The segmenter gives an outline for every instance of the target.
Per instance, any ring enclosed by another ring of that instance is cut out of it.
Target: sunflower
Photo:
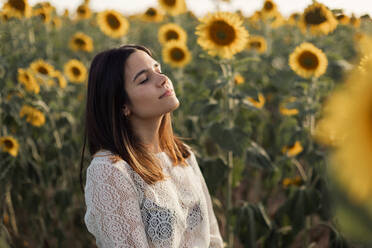
[[[97,14],[97,22],[102,32],[109,36],[113,38],[119,38],[125,35],[128,31],[129,27],[129,23],[127,19],[118,12],[114,10],[107,10]]]
[[[158,2],[161,8],[165,10],[168,13],[173,16],[175,16],[186,12],[187,10],[185,2],[185,0],[158,0]]]
[[[39,127],[45,124],[45,117],[43,113],[37,109],[27,105],[23,105],[21,109],[19,114],[21,119],[24,116],[26,116],[26,121],[30,123],[30,124],[34,126]]]
[[[54,17],[53,19],[52,17],[51,23],[52,27],[54,27],[56,29],[60,29],[62,25],[62,20],[58,17]]]
[[[62,15],[63,18],[69,18],[70,14],[69,15],[69,10],[68,9],[64,9],[64,11]]]
[[[277,7],[275,3],[271,0],[265,0],[265,1],[262,8],[260,12],[265,19],[268,18],[274,17],[277,13]]]
[[[18,71],[18,81],[25,86],[25,87],[28,92],[32,92],[36,94],[38,94],[40,90],[40,87],[32,73],[33,72],[29,69],[25,69],[19,68]]]
[[[61,72],[59,71],[55,71],[55,78],[57,79],[59,87],[63,89],[64,88],[67,86],[67,82],[65,78]]]
[[[33,11],[33,16],[35,16],[40,17],[43,22],[45,23],[49,23],[51,20],[51,14],[49,10],[45,8],[41,7],[42,8],[38,8],[34,10]]]
[[[42,59],[40,59],[33,61],[30,65],[31,70],[32,70],[36,73],[46,76],[48,76],[53,77],[54,75],[55,70],[53,66]]]
[[[359,28],[361,23],[360,18],[357,18],[353,13],[351,17],[350,16],[350,20],[349,24],[355,27],[355,28]]]
[[[344,25],[349,24],[350,20],[350,18],[344,14],[341,13],[341,14],[336,15],[335,17],[339,24],[343,24]]]
[[[246,99],[250,104],[259,109],[262,109],[265,103],[265,98],[262,93],[258,93],[258,101],[251,97],[246,97]]]
[[[80,20],[84,19],[88,19],[92,16],[92,12],[88,5],[88,4],[83,3],[85,4],[83,4],[79,5],[77,9],[76,8],[77,19]]]
[[[333,13],[329,10],[328,10],[326,6],[320,3],[316,2],[306,8],[301,16],[299,25],[302,31],[305,32],[309,29],[311,33],[316,35],[323,34],[327,34],[333,31],[337,26],[337,21],[334,17]]]
[[[283,179],[282,184],[285,187],[289,187],[291,185],[300,186],[302,183],[302,178],[299,176],[297,176],[293,178],[285,178]]]
[[[237,85],[243,84],[245,80],[243,76],[240,74],[236,74],[234,77],[234,84]]]
[[[26,0],[8,0],[3,6],[3,11],[8,12],[6,13],[10,16],[13,16],[19,18],[25,17],[27,18],[31,16],[32,14],[32,9],[28,3],[28,1]]]
[[[199,36],[197,40],[198,44],[204,49],[207,50],[209,55],[213,56],[217,55],[222,58],[231,59],[233,55],[241,51],[245,48],[249,36],[248,31],[244,28],[243,23],[239,16],[237,14],[226,12],[218,12],[213,14],[209,13],[208,15],[201,19],[200,18],[201,23],[196,27],[196,31],[195,33]]]
[[[290,55],[289,60],[289,64],[292,69],[300,76],[306,78],[313,77],[311,76],[318,77],[325,73],[327,68],[328,62],[326,55],[321,50],[310,43],[304,42],[293,51]]]
[[[0,149],[5,152],[7,152],[14,157],[16,157],[18,153],[19,149],[19,144],[15,138],[11,136],[2,136],[4,137],[0,137]]]
[[[299,154],[303,151],[303,148],[300,142],[298,141],[296,141],[293,146],[289,147],[286,146],[282,148],[282,153],[286,154],[289,157],[293,157]]]
[[[301,15],[302,14],[296,13],[292,13],[289,17],[287,22],[288,22],[289,25],[297,25],[300,19]]]
[[[282,103],[281,103],[279,107],[279,111],[282,115],[289,116],[296,115],[300,112],[297,109],[293,108],[286,108],[285,105],[289,103],[292,103],[296,101],[296,98],[294,97],[290,97]]]
[[[144,21],[151,22],[160,22],[164,19],[164,15],[159,9],[151,7],[150,7],[141,15],[141,19]]]
[[[285,24],[285,20],[283,16],[278,12],[277,12],[273,15],[272,20],[270,24],[271,28],[277,28]]]
[[[69,46],[72,50],[77,51],[82,51],[91,52],[93,49],[93,42],[92,38],[85,34],[81,32],[76,32],[71,38],[69,42]]]
[[[372,182],[369,177],[372,173],[372,105],[372,86],[371,82],[372,74],[372,65],[370,64],[364,73],[359,68],[355,68],[346,79],[346,83],[329,97],[323,109],[323,118],[317,123],[315,136],[319,142],[333,146],[331,157],[331,174],[334,175],[348,193],[352,200],[359,202],[369,201],[372,196]]]
[[[172,40],[178,41],[179,42],[186,43],[187,38],[187,34],[185,30],[180,26],[178,24],[172,23],[168,23],[161,26],[158,31],[158,39],[161,44],[163,44],[163,45]]]
[[[81,83],[85,81],[87,77],[87,70],[83,63],[78,60],[74,59],[70,59],[64,66],[64,74],[68,77],[69,81],[76,83]]]
[[[191,54],[186,45],[182,42],[175,41],[171,41],[164,45],[164,46],[162,50],[162,55],[164,62],[169,64],[174,67],[183,67],[187,65],[191,60]]]
[[[264,53],[267,49],[267,44],[265,38],[261,36],[250,36],[247,43],[247,49],[249,50],[253,50],[258,52],[259,53]]]

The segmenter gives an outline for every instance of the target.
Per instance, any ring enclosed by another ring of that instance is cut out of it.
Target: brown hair
[[[101,149],[107,150],[115,155],[112,162],[122,159],[128,163],[143,179],[146,183],[151,184],[165,179],[164,175],[156,157],[147,150],[135,134],[128,118],[124,115],[122,110],[125,103],[131,103],[124,86],[125,64],[130,55],[134,52],[140,50],[145,52],[153,57],[151,51],[146,47],[139,45],[125,45],[118,48],[111,49],[98,53],[91,62],[89,73],[87,95],[85,117],[85,124],[84,141],[80,165],[80,183],[82,191],[84,192],[82,176],[83,163],[86,141],[88,139],[89,152],[91,156]],[[180,165],[187,166],[186,159],[190,154],[189,148],[177,137],[173,133],[171,118],[171,114],[167,113],[162,118],[159,130],[160,147],[170,158],[174,165]]]

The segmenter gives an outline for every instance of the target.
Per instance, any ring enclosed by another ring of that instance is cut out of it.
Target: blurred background
[[[372,19],[372,4],[364,1],[291,1],[287,0],[223,1],[166,0],[150,1],[52,1],[2,0],[0,7],[0,247],[95,247],[95,241],[84,225],[85,204],[79,181],[80,163],[83,141],[84,112],[88,72],[91,60],[100,51],[130,43],[142,44],[150,48],[174,84],[181,105],[173,114],[174,131],[193,147],[210,192],[218,222],[226,247],[313,247],[371,247],[372,243],[372,53],[371,49]],[[84,155],[84,171],[92,159],[87,151]]]

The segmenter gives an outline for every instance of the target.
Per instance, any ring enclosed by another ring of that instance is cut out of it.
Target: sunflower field
[[[241,12],[211,12],[198,18],[194,15],[183,0],[158,0],[158,6],[150,7],[143,13],[127,16],[113,9],[97,12],[93,11],[88,0],[83,1],[73,14],[66,10],[62,15],[47,1],[32,6],[25,0],[6,0],[0,12],[0,247],[96,247],[94,238],[84,225],[85,204],[79,183],[80,161],[83,143],[83,119],[89,65],[94,55],[103,50],[126,44],[140,44],[150,48],[173,83],[181,105],[173,114],[173,125],[175,133],[194,149],[211,194],[221,233],[227,248],[258,247],[314,247],[372,247],[372,241],[372,34],[372,21],[369,15],[360,16],[346,15],[342,9],[333,9],[314,1],[300,13],[293,13],[287,19],[278,10],[273,0],[262,0],[262,7],[248,17]],[[85,169],[92,158],[85,153]]]

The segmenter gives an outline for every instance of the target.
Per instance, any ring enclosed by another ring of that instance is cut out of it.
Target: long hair
[[[125,45],[118,48],[111,49],[98,53],[94,58],[91,63],[89,71],[87,95],[86,102],[85,121],[84,142],[81,156],[80,167],[80,185],[83,193],[84,192],[82,172],[83,168],[83,163],[86,141],[88,140],[89,151],[91,156],[101,149],[107,150],[114,154],[113,160],[122,159],[128,163],[132,168],[136,172],[141,176],[146,183],[151,184],[165,179],[164,175],[158,161],[155,156],[148,151],[140,140],[135,134],[128,118],[124,115],[123,110],[124,104],[131,103],[125,88],[125,64],[130,55],[136,51],[140,50],[145,52],[153,58],[151,51],[146,47],[139,45]],[[178,165],[187,166],[186,159],[190,154],[190,152],[185,144],[177,137],[173,133],[170,113],[166,113],[162,118],[159,130],[160,147],[171,159],[174,166]]]

